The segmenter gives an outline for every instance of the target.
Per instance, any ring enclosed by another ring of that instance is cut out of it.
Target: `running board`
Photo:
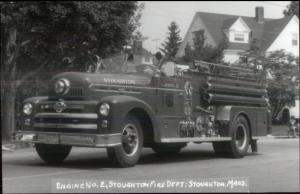
[[[180,142],[207,142],[224,141],[229,141],[232,139],[229,137],[187,137],[183,138],[161,138],[161,142],[163,143]]]

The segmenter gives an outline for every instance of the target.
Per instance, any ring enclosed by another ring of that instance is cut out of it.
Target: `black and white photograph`
[[[1,97],[2,193],[214,193],[251,193],[300,192],[299,147],[300,118],[299,113],[299,1],[1,1]]]

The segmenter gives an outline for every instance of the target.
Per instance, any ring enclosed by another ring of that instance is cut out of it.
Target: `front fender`
[[[26,103],[31,103],[33,106],[33,113],[29,116],[24,115],[22,111],[22,114],[25,117],[32,117],[32,115],[34,115],[37,111],[38,107],[36,105],[41,102],[43,101],[47,101],[48,100],[48,96],[35,96],[37,97],[32,97],[28,98],[23,101],[23,105],[22,106]]]
[[[23,122],[25,119],[29,119],[32,120],[34,115],[35,115],[36,112],[38,112],[38,108],[37,104],[42,101],[46,101],[48,100],[48,96],[38,96],[34,97],[31,97],[24,100],[23,103],[22,108],[25,103],[31,103],[33,106],[33,110],[31,115],[25,115],[22,110],[21,113],[20,117],[16,118],[23,123]],[[28,130],[32,129],[33,125],[32,121],[31,124],[29,126],[21,125],[24,130]]]
[[[35,104],[39,103],[40,101],[44,101],[48,100],[48,96],[35,96],[37,97],[32,97],[28,98],[23,101],[24,104],[28,102]]]
[[[156,142],[159,138],[159,132],[155,129],[159,129],[158,128],[157,120],[155,118],[155,114],[152,108],[145,102],[135,97],[122,95],[115,95],[111,96],[107,96],[101,99],[101,103],[106,102],[110,104],[111,106],[111,110],[109,120],[110,118],[111,124],[111,132],[116,133],[120,133],[121,127],[122,122],[129,112],[135,108],[139,108],[143,110],[147,113],[151,120],[153,126],[154,134],[154,139]]]

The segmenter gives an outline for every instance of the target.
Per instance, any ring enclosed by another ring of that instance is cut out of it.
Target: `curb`
[[[299,139],[299,136],[297,137],[281,136],[277,136],[274,138],[281,139]]]
[[[299,136],[295,137],[290,137],[286,135],[284,136],[280,136],[266,135],[268,136],[258,138],[258,140],[266,140],[281,139],[299,139]]]

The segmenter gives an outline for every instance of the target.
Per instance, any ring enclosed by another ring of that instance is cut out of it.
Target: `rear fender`
[[[250,135],[256,135],[256,122],[257,112],[256,108],[250,107],[229,106],[228,106],[222,106],[217,108],[216,113],[216,122],[218,122],[221,127],[220,128],[220,132],[221,136],[229,136],[229,130],[232,125],[232,124],[236,117],[240,116],[238,115],[243,115],[246,119],[248,122],[250,130]]]

